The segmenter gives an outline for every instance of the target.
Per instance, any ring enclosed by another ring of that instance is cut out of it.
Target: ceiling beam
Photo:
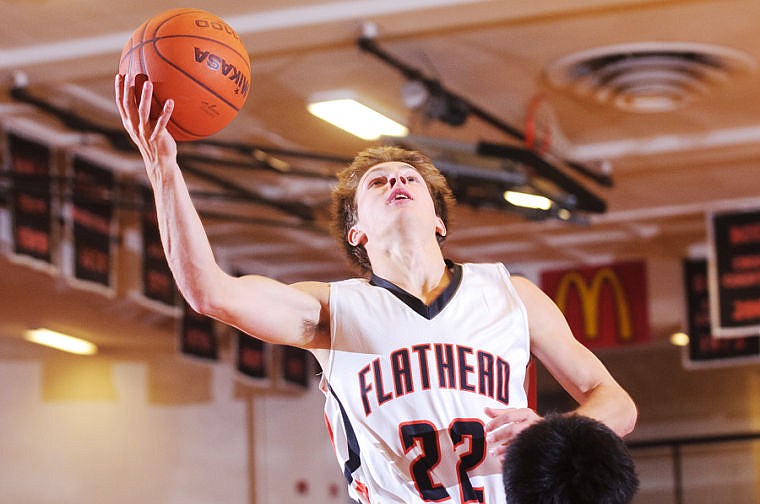
[[[404,16],[396,22],[387,24],[388,34],[398,36],[432,29],[443,30],[475,24],[493,23],[497,21],[513,21],[544,16],[562,15],[653,4],[657,4],[658,0],[566,0],[560,3],[553,0],[535,0],[531,2],[497,2],[481,0],[345,0],[226,16],[224,12],[216,12],[242,36],[295,29],[307,28],[334,23],[351,23],[358,32],[363,21],[380,19],[395,15]],[[43,64],[119,53],[133,31],[120,31],[85,37],[72,38],[39,44],[0,49],[0,70],[22,70],[27,67]],[[312,37],[318,37],[323,44],[325,35],[317,30],[304,30],[296,43],[303,47],[313,46]],[[347,40],[345,30],[334,30],[332,37],[342,42],[352,42],[358,33],[352,33]],[[287,44],[292,45],[293,37],[288,37]],[[270,51],[279,49],[269,46]],[[456,15],[451,14],[454,7]]]

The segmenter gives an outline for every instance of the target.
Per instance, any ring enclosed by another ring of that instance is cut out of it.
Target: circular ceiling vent
[[[569,55],[549,65],[544,71],[548,80],[554,87],[570,89],[579,96],[590,97],[601,103],[612,105],[622,110],[636,112],[662,112],[672,110],[682,106],[716,85],[727,82],[731,77],[755,69],[755,61],[745,54],[735,50],[707,44],[660,42],[641,43],[617,45],[593,49]]]

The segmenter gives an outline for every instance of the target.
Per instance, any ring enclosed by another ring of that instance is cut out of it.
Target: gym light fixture
[[[504,191],[504,199],[511,204],[519,207],[543,210],[549,210],[552,206],[552,202],[549,198],[539,195],[532,194],[515,191]]]
[[[23,337],[28,341],[67,352],[82,355],[94,355],[97,351],[97,346],[88,341],[44,328],[40,328],[26,331]]]
[[[670,343],[675,346],[688,346],[690,339],[689,335],[683,332],[676,332],[671,334],[669,338]]]
[[[469,115],[469,107],[464,101],[448,94],[444,93],[440,84],[434,83],[426,84],[419,80],[409,80],[401,87],[401,94],[403,102],[408,108],[422,111],[430,119],[437,120],[454,127],[462,126],[466,121]]]
[[[407,127],[373,109],[354,98],[351,93],[341,92],[313,96],[307,107],[310,113],[348,132],[365,140],[376,140],[382,136],[402,137],[408,135],[409,131]]]

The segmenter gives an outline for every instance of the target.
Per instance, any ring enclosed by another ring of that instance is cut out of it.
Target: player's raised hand
[[[490,452],[503,461],[508,444],[521,432],[528,427],[542,418],[533,410],[529,408],[485,408],[485,413],[492,419],[485,425],[486,433],[486,438]]]
[[[170,99],[166,100],[160,113],[151,115],[151,105],[153,101],[153,84],[143,75],[125,75],[117,74],[115,80],[115,95],[117,107],[121,116],[123,125],[132,140],[137,146],[146,163],[153,165],[159,161],[162,156],[176,156],[176,143],[166,129],[174,107],[174,101]]]

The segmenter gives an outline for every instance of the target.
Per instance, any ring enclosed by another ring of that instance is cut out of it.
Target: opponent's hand
[[[153,166],[164,156],[176,157],[176,143],[166,128],[174,107],[173,99],[167,99],[160,114],[155,119],[151,118],[150,110],[152,101],[153,85],[145,76],[123,75],[117,74],[115,80],[115,95],[117,107],[121,116],[123,125],[132,140],[137,146],[146,164]],[[142,84],[139,99],[137,96],[138,84]]]
[[[486,435],[486,439],[490,452],[497,457],[503,462],[508,444],[522,431],[542,418],[533,410],[529,408],[508,408],[504,409],[490,408],[485,408],[485,413],[492,419],[485,425]]]

